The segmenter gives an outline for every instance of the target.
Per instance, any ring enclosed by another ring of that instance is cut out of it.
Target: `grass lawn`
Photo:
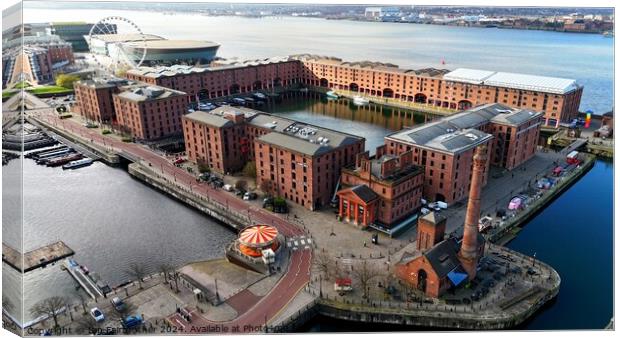
[[[71,89],[66,89],[68,88],[52,85],[48,85],[50,86],[42,86],[34,88],[33,87],[25,89],[29,92],[35,95],[40,94],[53,94],[70,93],[74,91]]]
[[[18,93],[18,91],[6,90],[2,92],[2,98],[5,99],[3,98],[8,98],[12,96],[17,93]]]

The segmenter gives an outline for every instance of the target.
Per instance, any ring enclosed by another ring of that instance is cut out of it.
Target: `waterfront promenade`
[[[75,138],[79,138],[80,142],[109,154],[118,154],[126,157],[138,164],[150,169],[172,186],[194,196],[200,196],[219,205],[232,213],[240,213],[247,217],[248,223],[256,223],[269,224],[277,227],[281,234],[289,238],[306,234],[300,227],[265,210],[248,205],[242,200],[222,190],[216,189],[204,183],[197,182],[195,176],[187,171],[172,164],[170,160],[140,144],[123,142],[114,136],[101,135],[98,131],[84,127],[78,119],[60,119],[54,112],[47,110],[30,112],[29,116],[58,132],[68,133]],[[279,283],[271,290],[254,306],[233,322],[217,323],[227,327],[249,324],[255,328],[264,324],[279,312],[309,281],[309,269],[312,258],[312,249],[298,251],[291,256],[289,267]],[[205,318],[201,321],[201,315],[195,314],[194,331],[199,330],[199,324],[207,324],[210,322]],[[173,315],[169,320],[175,320]]]

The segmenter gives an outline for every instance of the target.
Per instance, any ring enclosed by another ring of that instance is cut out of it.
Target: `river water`
[[[29,8],[29,2],[24,2],[24,22],[73,21],[77,19],[94,22],[111,15],[121,16],[135,22],[144,33],[156,34],[171,39],[191,39],[215,41],[221,44],[218,55],[225,58],[234,57],[249,59],[307,53],[334,56],[350,61],[369,60],[394,63],[404,68],[425,68],[430,67],[454,69],[460,67],[526,73],[575,79],[585,86],[581,107],[584,111],[590,109],[599,114],[611,110],[613,97],[613,39],[594,34],[587,34],[481,28],[465,28],[449,26],[330,20],[294,17],[270,17],[260,18],[228,17],[211,17],[186,13],[171,15],[155,12],[116,10],[79,10],[57,9]]]
[[[372,23],[295,18],[267,18],[211,17],[123,11],[87,10],[72,11],[25,9],[24,22],[69,21],[79,18],[88,21],[95,21],[107,15],[120,15],[135,21],[145,32],[170,37],[214,40],[222,44],[219,55],[227,57],[255,58],[306,52],[337,56],[349,60],[369,59],[396,63],[404,67],[439,67],[439,60],[446,58],[448,68],[465,67],[510,71],[575,78],[585,86],[582,108],[604,113],[612,107],[613,40],[596,35],[530,31],[462,28],[439,26]],[[126,268],[132,262],[140,263],[153,273],[162,262],[179,265],[193,261],[222,256],[223,246],[235,237],[232,232],[195,211],[153,190],[133,179],[121,169],[111,168],[99,163],[73,171],[38,166],[29,159],[23,162],[24,231],[23,246],[26,251],[61,238],[77,252],[75,258],[113,285],[127,280]],[[587,175],[533,219],[509,246],[527,254],[533,254],[558,269],[564,281],[557,300],[523,327],[531,329],[602,328],[612,316],[612,192],[613,168],[610,163],[599,161]],[[358,109],[345,101],[327,101],[312,96],[290,98],[266,109],[274,113],[366,137],[368,149],[372,152],[386,134],[406,126],[424,123],[430,116],[376,106]],[[27,273],[24,277],[26,321],[31,320],[27,310],[40,299],[54,295],[76,298],[75,283],[57,265]],[[3,168],[3,238],[8,244],[19,246],[20,161],[13,161]],[[20,304],[20,274],[3,264],[4,291],[14,304]],[[313,331],[374,330],[369,327],[325,320],[318,318],[303,329]]]
[[[24,159],[23,193],[24,209],[23,246],[25,252],[61,239],[76,252],[75,259],[113,286],[130,279],[127,269],[131,263],[142,265],[150,273],[157,272],[160,264],[165,263],[177,266],[194,261],[223,257],[224,246],[235,238],[234,232],[194,210],[156,191],[134,179],[121,169],[109,167],[99,161],[86,168],[64,171],[60,168],[51,168],[37,165],[32,159]],[[76,283],[57,265],[24,274],[24,304],[26,321],[32,319],[27,310],[39,300],[56,295],[61,295],[71,299],[77,297],[75,290]],[[19,274],[3,262],[3,280],[4,290],[13,304],[19,304]],[[19,188],[17,180],[3,180],[5,195],[3,202],[14,202],[7,197],[15,195]],[[19,225],[19,214],[7,209],[3,209],[3,224]],[[15,173],[19,173],[19,160],[14,160],[3,168],[3,177],[15,177]],[[13,232],[4,230],[2,239],[11,246],[19,247],[20,237]]]

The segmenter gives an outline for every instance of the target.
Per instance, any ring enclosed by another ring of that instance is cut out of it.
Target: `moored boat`
[[[46,166],[48,166],[53,167],[62,165],[70,162],[73,161],[81,159],[83,156],[80,154],[74,153],[76,154],[70,154],[66,156],[58,158],[51,159],[46,162]]]
[[[67,164],[63,165],[62,169],[74,169],[82,167],[91,165],[93,162],[93,160],[89,158],[85,158],[83,159],[72,161]]]
[[[334,91],[328,91],[326,94],[328,98],[332,98],[335,99],[339,98],[339,95]]]
[[[353,99],[353,103],[357,105],[365,105],[369,103],[370,101],[367,99],[360,96],[354,96]]]

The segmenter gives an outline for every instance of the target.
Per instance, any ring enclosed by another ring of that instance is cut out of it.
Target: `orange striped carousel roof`
[[[266,225],[256,225],[245,228],[239,235],[239,242],[247,246],[255,247],[259,247],[266,246],[274,242],[278,234],[278,230],[274,227]]]

